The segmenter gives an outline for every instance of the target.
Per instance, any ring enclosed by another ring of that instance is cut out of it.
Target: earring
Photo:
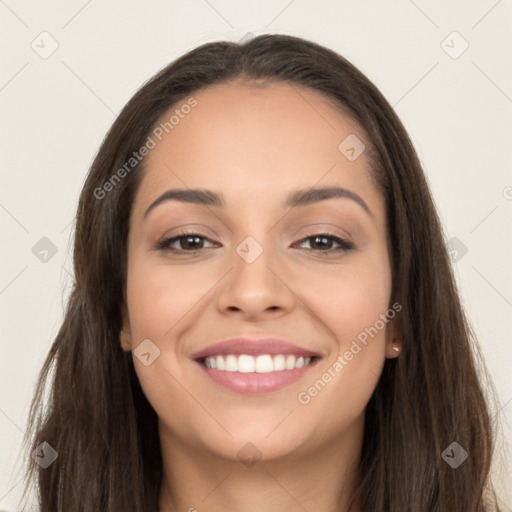
[[[394,350],[398,352],[400,351],[400,348],[396,347],[393,347],[393,351]]]

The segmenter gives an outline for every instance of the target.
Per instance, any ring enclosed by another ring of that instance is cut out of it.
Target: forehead
[[[368,148],[369,142],[361,127],[320,92],[306,88],[279,82],[253,84],[236,81],[201,90],[192,95],[196,103],[193,108],[181,109],[190,99],[186,98],[162,116],[157,125],[164,126],[174,112],[174,122],[169,125],[146,158],[143,179],[137,195],[135,209],[141,208],[166,188],[208,188],[224,191],[228,199],[246,201],[248,197],[271,200],[274,195],[280,200],[290,188],[339,185],[349,188],[364,189],[378,201],[378,194],[370,178],[368,159],[364,152],[352,162],[340,150],[340,143],[353,136]]]

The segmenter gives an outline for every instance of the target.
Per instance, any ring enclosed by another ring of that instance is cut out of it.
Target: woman
[[[494,443],[491,415],[472,351],[472,337],[458,297],[437,214],[415,150],[392,108],[370,81],[343,57],[312,42],[284,35],[262,35],[242,44],[226,42],[208,43],[187,53],[147,82],[126,105],[103,142],[84,184],[77,212],[74,254],[75,282],[63,323],[43,367],[28,426],[32,433],[28,479],[37,476],[42,511],[296,511],[498,511],[489,475]],[[51,366],[56,365],[49,405],[44,409],[43,390]]]

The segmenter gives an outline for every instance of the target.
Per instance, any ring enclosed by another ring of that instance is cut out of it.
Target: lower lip
[[[194,361],[199,365],[209,378],[221,386],[234,392],[242,394],[257,394],[270,392],[279,390],[292,384],[301,379],[308,371],[311,367],[316,365],[317,359],[311,363],[301,368],[296,368],[292,370],[283,370],[275,372],[261,373],[248,373],[234,372],[212,369],[205,366],[200,361]]]

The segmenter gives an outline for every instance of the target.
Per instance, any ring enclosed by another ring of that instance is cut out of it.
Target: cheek
[[[344,266],[335,266],[327,272],[325,268],[309,275],[296,282],[298,287],[311,290],[307,295],[309,308],[317,314],[320,328],[325,329],[325,336],[335,341],[331,351],[314,381],[306,382],[299,399],[313,422],[320,417],[324,417],[327,411],[332,425],[351,421],[362,413],[376,386],[385,360],[385,334],[390,318],[394,318],[394,311],[388,312],[391,289],[391,274],[385,253],[377,257]],[[306,280],[316,284],[307,286]]]
[[[159,416],[165,419],[165,423],[174,424],[174,417],[182,418],[187,416],[187,407],[192,407],[184,388],[177,383],[184,380],[180,363],[179,346],[174,342],[180,331],[181,325],[180,321],[186,323],[188,316],[193,312],[208,289],[208,284],[192,272],[185,272],[177,267],[171,270],[169,265],[155,263],[146,255],[134,254],[129,264],[127,290],[133,351],[143,340],[148,339],[157,346],[160,352],[154,362],[147,366],[140,361],[135,353],[133,357],[135,370],[145,396]],[[172,411],[168,405],[173,404]]]
[[[363,413],[379,379],[385,359],[385,333],[390,318],[395,315],[388,312],[391,289],[391,273],[386,254],[382,253],[368,258],[358,260],[357,264],[339,267],[328,273],[324,270],[312,277],[317,285],[315,294],[309,296],[311,305],[318,314],[321,325],[328,328],[327,335],[336,340],[336,345],[313,381],[305,383],[298,400],[306,415],[316,424],[321,419],[314,429],[328,429],[334,436],[342,424],[346,427]],[[325,418],[329,419],[326,426]]]
[[[171,269],[168,265],[152,262],[150,258],[135,258],[128,272],[128,300],[132,333],[136,341],[146,338],[154,339],[157,344],[169,338],[178,322],[196,306],[200,304],[201,300],[208,292],[211,285],[208,280],[204,280],[198,272],[188,271],[178,266]]]
[[[359,257],[348,260],[346,264],[317,267],[312,267],[307,271],[296,275],[293,280],[295,289],[303,292],[308,307],[318,315],[320,322],[330,330],[330,338],[336,339],[340,350],[346,350],[345,345],[379,321],[382,315],[388,310],[391,291],[391,277],[389,265],[385,254],[375,255],[369,255],[365,258]],[[383,333],[386,327],[379,322],[377,326]]]

